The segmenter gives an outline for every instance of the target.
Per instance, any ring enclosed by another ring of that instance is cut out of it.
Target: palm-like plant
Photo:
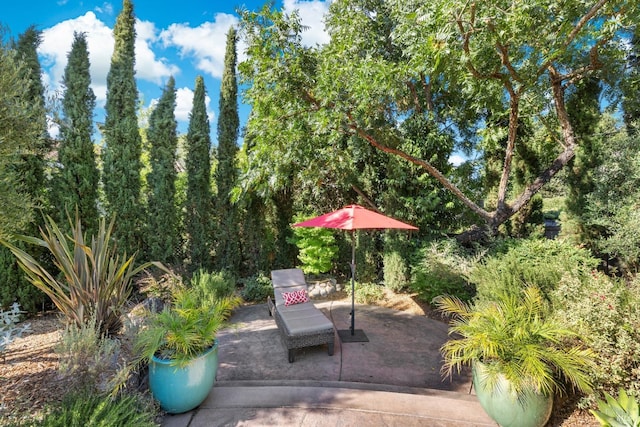
[[[17,257],[18,263],[32,284],[44,292],[68,320],[80,327],[89,319],[95,317],[96,323],[104,333],[115,333],[121,325],[120,317],[132,290],[132,282],[135,275],[152,265],[167,270],[161,263],[149,262],[135,267],[135,254],[129,257],[120,257],[111,237],[114,224],[113,218],[107,228],[105,220],[101,219],[97,233],[92,238],[89,246],[85,241],[80,218],[76,215],[75,222],[70,219],[71,235],[66,235],[49,215],[45,220],[45,227],[41,232],[42,238],[17,235],[17,239],[46,248],[50,253],[57,271],[49,271],[28,253],[5,240],[0,240]]]
[[[139,356],[139,361],[150,360],[155,356],[161,359],[171,360],[172,365],[183,366],[214,345],[218,331],[229,317],[233,309],[239,305],[241,301],[240,297],[231,296],[214,300],[202,297],[202,289],[190,287],[181,287],[174,292],[171,306],[166,306],[160,313],[151,313],[147,323],[139,333],[136,340],[136,352]]]
[[[454,297],[439,297],[434,300],[439,310],[452,316],[449,334],[460,338],[447,341],[441,348],[444,359],[443,372],[449,375],[455,370],[459,371],[465,365],[481,361],[487,368],[483,371],[488,389],[493,389],[498,383],[500,376],[504,376],[511,384],[514,392],[519,396],[532,391],[550,396],[557,391],[562,392],[565,382],[582,391],[590,389],[588,369],[592,361],[592,352],[575,344],[569,344],[575,333],[564,327],[550,316],[548,306],[540,291],[535,287],[527,287],[521,296],[502,294],[494,301],[478,301],[474,303],[465,303]]]

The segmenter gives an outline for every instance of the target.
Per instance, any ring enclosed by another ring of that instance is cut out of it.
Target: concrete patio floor
[[[219,365],[216,384],[207,399],[199,408],[184,414],[164,416],[163,426],[170,427],[273,425],[282,426],[373,425],[396,426],[492,426],[496,425],[483,411],[472,392],[470,377],[467,372],[443,380],[439,370],[442,363],[439,348],[447,339],[447,325],[430,318],[375,306],[356,305],[355,329],[363,329],[370,342],[342,343],[336,333],[335,355],[328,357],[326,345],[297,350],[295,363],[288,363],[287,355],[273,318],[269,316],[266,303],[238,308],[231,319],[231,324],[219,334]],[[349,329],[351,305],[343,301],[324,301],[315,303],[333,322],[337,330]]]

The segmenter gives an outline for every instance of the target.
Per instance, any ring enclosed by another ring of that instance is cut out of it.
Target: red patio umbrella
[[[370,210],[358,205],[350,205],[343,208],[293,225],[295,227],[312,227],[331,228],[351,231],[352,243],[351,278],[352,292],[351,326],[349,331],[338,331],[340,337],[343,342],[359,342],[368,341],[368,339],[362,330],[355,331],[355,302],[354,298],[355,292],[355,235],[354,230],[361,229],[397,229],[418,230],[418,228]]]

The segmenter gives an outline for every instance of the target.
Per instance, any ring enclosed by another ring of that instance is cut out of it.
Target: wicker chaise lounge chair
[[[327,344],[329,356],[333,355],[335,334],[333,323],[317,308],[308,300],[307,285],[303,271],[299,269],[272,270],[271,275],[274,288],[274,300],[268,297],[268,304],[270,315],[274,317],[278,328],[288,352],[288,361],[293,364],[295,357],[295,349],[318,345]]]

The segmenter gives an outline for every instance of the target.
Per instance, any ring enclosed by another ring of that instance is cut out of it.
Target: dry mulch
[[[62,399],[65,393],[69,391],[70,386],[58,372],[59,359],[54,349],[61,336],[62,325],[57,314],[47,313],[27,320],[31,325],[31,330],[22,337],[15,340],[7,349],[4,362],[0,360],[0,425],[6,422],[19,419],[28,414],[36,414],[46,406]],[[600,426],[592,415],[576,408],[576,399],[557,400],[550,422],[546,426],[553,427],[595,427]],[[378,305],[418,315],[424,315],[442,321],[439,315],[426,304],[420,302],[411,294],[397,294],[387,291],[385,297]],[[334,299],[348,298],[345,292],[339,292],[329,298]]]

